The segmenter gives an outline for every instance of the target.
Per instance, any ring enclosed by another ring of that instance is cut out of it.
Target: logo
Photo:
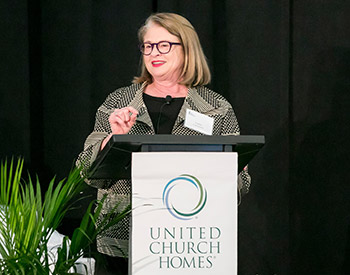
[[[167,183],[163,191],[163,203],[169,211],[171,215],[178,219],[183,220],[190,220],[203,209],[206,203],[207,199],[207,192],[200,182],[196,177],[187,174],[183,174],[171,180]],[[179,198],[179,192],[175,198],[176,191],[183,191],[190,194],[191,198],[184,202],[182,197]],[[195,205],[193,208],[186,210],[185,203]],[[191,187],[194,186],[195,193],[193,193],[193,187],[191,190],[187,187]],[[193,197],[195,197],[195,202],[193,204]]]

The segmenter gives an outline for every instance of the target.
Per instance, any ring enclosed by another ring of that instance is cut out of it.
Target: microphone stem
[[[159,134],[159,131],[160,121],[163,109],[165,105],[170,105],[172,98],[170,95],[167,95],[165,98],[165,100],[166,102],[162,104],[161,108],[160,106],[160,111],[159,111],[157,123],[155,131],[156,131],[156,134]]]

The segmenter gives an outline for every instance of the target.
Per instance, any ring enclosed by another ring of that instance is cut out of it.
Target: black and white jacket
[[[95,124],[93,132],[89,135],[84,145],[84,150],[78,157],[77,165],[83,166],[86,172],[99,153],[102,141],[112,132],[108,120],[110,115],[115,109],[119,109],[127,106],[132,106],[139,112],[136,122],[130,130],[128,134],[133,135],[154,135],[155,131],[153,126],[142,96],[146,83],[142,84],[136,84],[118,89],[109,95],[105,101],[97,111]],[[196,111],[214,118],[213,135],[239,135],[239,126],[231,104],[222,96],[205,87],[202,86],[189,88],[187,96],[175,122],[172,132],[173,135],[203,135],[195,130],[184,127],[185,114],[187,109]],[[130,180],[109,181],[105,180],[87,180],[87,183],[94,187],[98,188],[98,199],[101,199],[106,193],[107,197],[102,210],[102,215],[106,215],[119,203],[119,209],[122,210],[130,204],[131,188],[131,184]],[[129,224],[129,218],[126,218],[102,234],[98,237],[97,242],[98,251],[111,256],[128,256]],[[251,180],[247,171],[244,171],[239,174],[238,187],[239,194],[244,194],[248,192]]]

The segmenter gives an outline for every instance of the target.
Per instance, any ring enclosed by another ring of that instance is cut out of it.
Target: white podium
[[[184,136],[162,135],[148,136],[114,135],[91,166],[89,179],[132,179],[132,221],[129,257],[129,274],[135,275],[176,274],[237,274],[237,175],[259,151],[265,142],[263,136]]]

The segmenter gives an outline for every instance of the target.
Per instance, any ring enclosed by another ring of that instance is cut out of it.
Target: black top
[[[171,134],[174,125],[177,117],[184,102],[185,97],[174,98],[168,97],[168,99],[161,97],[156,97],[148,95],[143,92],[143,99],[147,108],[155,130],[155,134]]]

